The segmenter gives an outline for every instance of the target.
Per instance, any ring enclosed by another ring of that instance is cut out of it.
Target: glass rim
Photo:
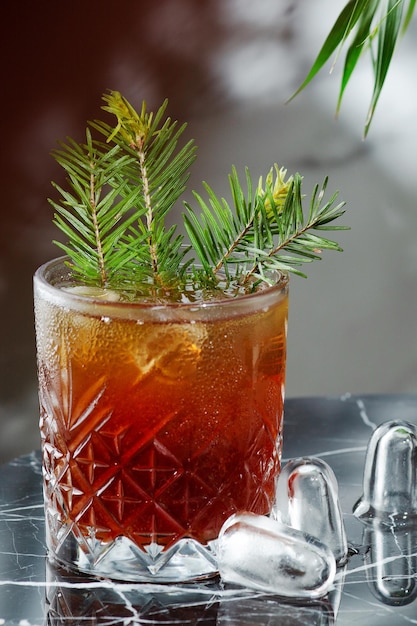
[[[49,260],[38,267],[34,273],[33,278],[36,286],[37,282],[54,300],[59,296],[60,302],[64,299],[70,302],[77,303],[82,307],[88,304],[102,308],[108,308],[124,310],[128,308],[138,310],[189,310],[231,307],[251,301],[273,297],[280,293],[283,297],[288,294],[289,272],[281,271],[274,271],[279,277],[276,283],[254,293],[242,294],[232,297],[222,298],[199,302],[166,302],[114,301],[88,295],[84,295],[61,289],[48,280],[47,272],[60,268],[70,274],[70,269],[63,263],[70,257],[66,256],[60,256]]]

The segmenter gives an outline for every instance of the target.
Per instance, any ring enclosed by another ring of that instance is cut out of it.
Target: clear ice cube
[[[346,561],[348,552],[347,541],[342,514],[339,502],[337,480],[331,467],[321,459],[313,457],[303,457],[289,461],[283,469],[277,481],[276,500],[273,516],[282,523],[300,531],[305,532],[317,538],[331,549],[339,566]]]
[[[238,584],[246,587],[273,593],[281,597],[296,598],[318,598],[327,594],[334,580],[336,566],[333,554],[329,548],[310,535],[284,525],[274,519],[249,513],[240,513],[232,516],[226,521],[220,532],[217,548],[218,567],[222,579],[226,582]]]
[[[110,302],[118,302],[120,299],[120,295],[118,292],[105,288],[98,287],[94,286],[80,285],[74,285],[72,286],[62,287],[62,290],[76,295],[85,296],[91,298],[105,301]]]
[[[180,377],[185,377],[193,374],[198,364],[203,345],[207,338],[207,328],[202,324],[176,324],[162,325],[144,325],[138,333],[138,339],[130,357],[139,371],[141,377],[156,371],[166,378],[175,381]]]
[[[367,449],[363,480],[363,495],[354,507],[354,514],[365,521],[375,518],[389,524],[397,524],[406,523],[417,516],[417,434],[415,426],[407,422],[399,420],[392,420],[384,423],[375,429],[370,439]]]

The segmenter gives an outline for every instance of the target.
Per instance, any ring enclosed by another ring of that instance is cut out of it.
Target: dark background
[[[226,178],[232,164],[242,169],[247,164],[255,177],[265,175],[274,161],[303,173],[307,187],[330,173],[332,192],[339,188],[350,207],[346,221],[354,232],[338,237],[347,251],[341,255],[331,253],[316,267],[308,267],[309,280],[292,280],[287,388],[289,395],[341,394],[348,392],[413,391],[416,385],[415,295],[417,259],[412,231],[415,226],[415,176],[399,182],[398,170],[410,163],[409,146],[410,127],[400,134],[392,122],[389,97],[376,121],[374,134],[365,144],[360,136],[365,107],[356,115],[357,94],[347,103],[345,117],[336,124],[333,117],[337,84],[326,75],[291,104],[284,104],[304,76],[343,1],[248,0],[46,0],[4,3],[0,10],[1,113],[0,330],[0,462],[38,446],[35,354],[32,305],[32,275],[37,266],[60,252],[51,242],[57,235],[51,222],[52,210],[46,199],[52,192],[50,180],[61,182],[62,173],[49,154],[59,140],[69,135],[82,141],[86,121],[99,116],[102,93],[109,89],[119,90],[137,106],[146,98],[150,110],[168,97],[170,116],[190,123],[187,131],[200,148],[189,186],[196,188],[204,178],[218,191],[227,190]],[[388,175],[384,156],[395,161]]]
[[[38,265],[60,252],[50,243],[57,234],[51,225],[52,209],[45,199],[53,192],[50,185],[51,179],[61,182],[62,173],[49,154],[59,140],[69,135],[82,141],[86,121],[100,115],[101,95],[108,89],[119,90],[138,107],[145,98],[150,109],[159,106],[165,97],[170,99],[169,115],[182,121],[196,115],[220,111],[223,104],[210,75],[208,59],[217,38],[222,36],[215,2],[122,0],[118,1],[84,0],[58,1],[45,0],[40,2],[27,1],[22,4],[3,2],[1,12],[1,179],[2,199],[0,241],[0,298],[1,312],[0,403],[3,409],[0,417],[4,431],[1,444],[8,457],[8,449],[23,446],[16,438],[27,437],[36,442],[37,417],[35,411],[27,429],[20,428],[25,414],[37,405],[34,398],[35,360],[32,309],[32,274]]]

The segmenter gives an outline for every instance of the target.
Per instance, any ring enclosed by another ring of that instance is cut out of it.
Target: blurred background
[[[3,3],[1,25],[1,181],[2,197],[0,239],[0,463],[39,447],[38,416],[32,302],[32,275],[37,266],[60,253],[51,242],[57,233],[51,223],[52,211],[46,199],[51,193],[50,180],[61,181],[62,173],[49,154],[58,140],[70,136],[83,141],[86,120],[99,116],[102,93],[108,89],[119,90],[138,107],[145,98],[152,109],[168,97],[170,117],[189,122],[188,134],[196,139],[199,151],[189,187],[199,189],[203,178],[219,193],[228,194],[227,176],[233,163],[241,172],[247,164],[255,178],[266,173],[274,162],[303,174],[306,194],[329,174],[329,191],[339,191],[348,208],[344,221],[352,229],[338,236],[344,253],[326,252],[322,261],[306,267],[308,279],[292,278],[288,347],[287,396],[334,395],[417,391],[417,206],[417,132],[415,64],[417,43],[415,22],[399,47],[368,138],[361,139],[371,89],[369,61],[363,62],[346,94],[339,120],[334,117],[341,68],[337,64],[332,74],[324,71],[307,90],[289,104],[284,104],[303,79],[345,0],[111,0],[74,0],[67,2]]]

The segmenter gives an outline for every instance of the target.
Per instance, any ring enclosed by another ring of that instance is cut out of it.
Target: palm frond
[[[364,127],[364,136],[368,134],[375,112],[399,38],[408,28],[415,11],[416,0],[349,0],[337,18],[304,80],[294,93],[289,100],[295,98],[316,76],[324,67],[332,55],[336,53],[335,63],[342,52],[343,48],[347,48],[336,109],[336,113],[340,112],[344,94],[360,58],[364,53],[369,52],[371,59],[374,77],[371,99]]]
[[[374,64],[374,86],[365,126],[365,137],[369,130],[375,111],[388,71],[397,42],[398,37],[401,29],[401,24],[403,9],[403,2],[400,0],[388,0],[387,13],[380,26],[377,36],[377,47],[376,58]]]
[[[289,100],[294,98],[304,89],[325,65],[337,48],[343,46],[360,18],[362,13],[367,10],[370,0],[350,0],[342,10],[325,40],[305,79],[294,93]]]

